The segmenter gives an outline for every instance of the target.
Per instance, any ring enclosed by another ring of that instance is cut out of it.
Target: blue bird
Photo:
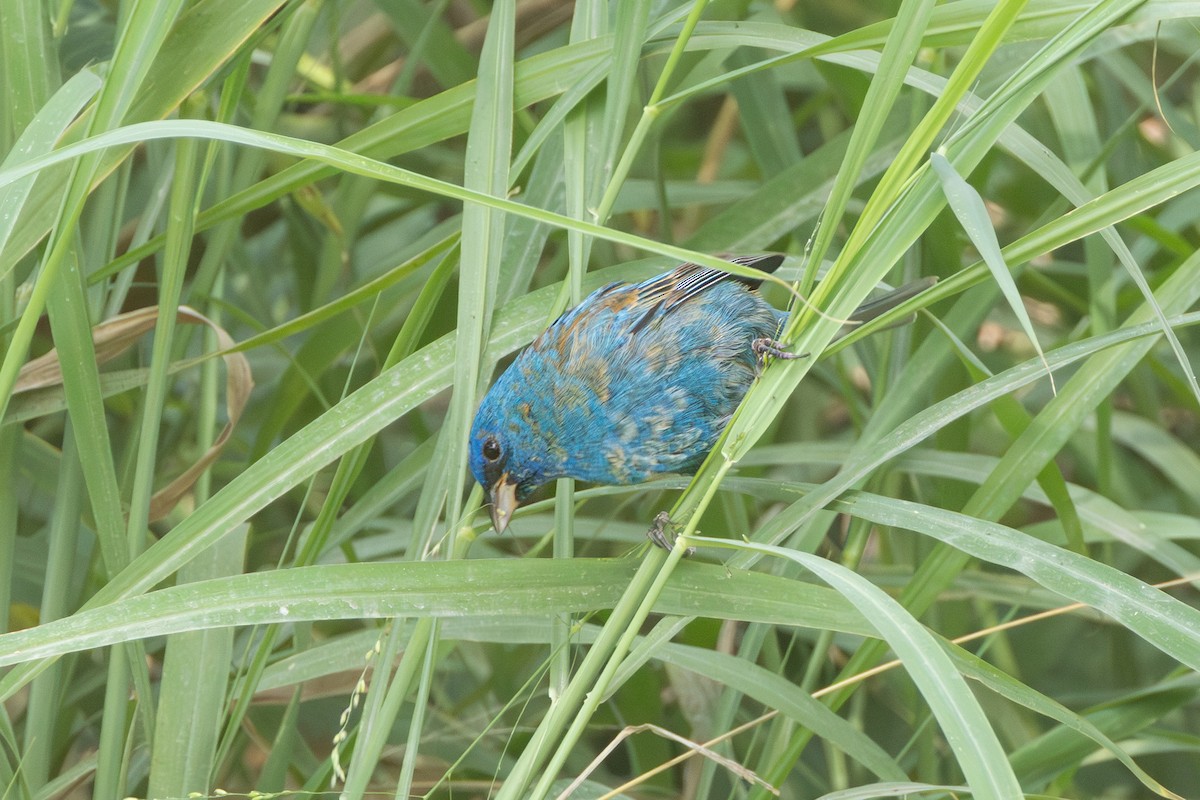
[[[494,383],[479,407],[470,433],[469,462],[473,475],[489,495],[493,528],[502,533],[517,507],[541,484],[567,476],[598,484],[635,484],[662,473],[690,474],[698,468],[715,443],[757,375],[764,354],[793,358],[774,341],[787,317],[754,291],[759,282],[685,263],[674,270],[638,284],[614,283],[595,291],[539,335]],[[854,320],[871,319],[929,286],[919,281],[859,308]],[[730,259],[770,273],[784,260],[780,254]]]

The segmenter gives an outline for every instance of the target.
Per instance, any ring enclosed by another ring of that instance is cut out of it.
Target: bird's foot
[[[669,551],[674,548],[677,537],[675,525],[666,511],[657,513],[652,525],[647,532],[648,537],[656,546]],[[689,547],[683,555],[690,556],[695,552],[695,548]]]
[[[761,337],[752,341],[751,348],[756,356],[757,367],[760,371],[765,365],[765,361],[767,356],[785,360],[804,358],[808,357],[809,353],[799,354],[790,351],[782,342],[766,337]]]

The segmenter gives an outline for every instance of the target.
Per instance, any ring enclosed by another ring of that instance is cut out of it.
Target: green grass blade
[[[614,607],[639,566],[625,559],[583,559],[572,562],[552,559],[474,559],[470,560],[325,565],[278,570],[191,582],[81,611],[69,617],[0,637],[0,663],[6,666],[151,637],[286,620],[303,621],[394,617],[419,607],[425,616],[440,618],[482,615],[497,618],[519,616],[522,612],[544,619],[562,611],[586,611]],[[814,625],[859,636],[871,636],[874,628],[837,593],[826,588],[753,572],[728,573],[721,565],[683,564],[661,592],[658,609],[666,614],[692,610],[723,619],[752,620],[784,625]],[[463,592],[464,584],[479,591]]]
[[[939,152],[930,153],[930,162],[942,185],[948,203],[982,258],[1040,358],[1045,364],[1045,357],[1019,291],[1006,263],[982,198],[957,172],[949,161]],[[1047,369],[1052,391],[1056,391],[1052,373]]]
[[[1094,560],[1039,541],[995,523],[906,501],[856,493],[848,496],[843,507],[874,523],[912,530],[933,537],[975,557],[1016,570],[1065,597],[1101,610],[1168,655],[1195,670],[1200,663],[1200,611],[1125,573]]]
[[[880,57],[879,69],[871,83],[863,102],[863,113],[854,128],[847,151],[837,175],[828,204],[823,212],[809,255],[801,291],[806,295],[810,292],[816,275],[816,268],[826,256],[844,214],[853,188],[857,185],[864,167],[877,142],[902,87],[909,66],[913,61],[934,7],[933,2],[907,2],[902,5]],[[885,177],[895,169],[899,161],[894,159],[885,172]],[[907,142],[901,152],[910,147]]]
[[[149,797],[187,796],[189,792],[210,793],[216,777],[213,770],[218,736],[225,709],[212,703],[211,697],[225,697],[233,646],[233,630],[214,629],[180,634],[169,639],[164,662],[149,780]],[[181,569],[180,578],[184,584],[222,576],[239,574],[243,567],[247,526]]]
[[[814,555],[779,547],[692,536],[687,539],[695,544],[743,549],[794,561],[814,573],[845,597],[873,624],[903,664],[938,721],[974,796],[985,798],[1010,798],[1020,796],[1021,790],[1003,749],[984,712],[936,638],[902,606],[864,578],[846,568]]]
[[[87,102],[95,95],[101,84],[99,77],[89,69],[78,73],[64,84],[30,122],[0,164],[0,170],[8,169],[26,159],[43,155],[51,151],[55,143]],[[5,187],[0,193],[0,252],[3,252],[16,226],[22,210],[32,189],[35,177],[31,175]],[[0,273],[0,279],[7,277],[11,272],[11,268]]]

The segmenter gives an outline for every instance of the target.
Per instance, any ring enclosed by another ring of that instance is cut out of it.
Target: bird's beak
[[[507,471],[493,484],[489,491],[491,502],[490,516],[496,533],[501,533],[505,530],[518,506],[516,495],[517,484],[511,481]]]

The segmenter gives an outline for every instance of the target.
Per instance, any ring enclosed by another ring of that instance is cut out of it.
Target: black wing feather
[[[723,280],[735,280],[755,289],[763,280],[744,277],[690,263],[686,263],[639,288],[638,304],[648,304],[647,309],[630,328],[630,334],[636,334],[660,314],[666,314],[691,298],[695,297]],[[726,257],[733,263],[758,269],[765,273],[773,273],[786,258],[782,253],[731,257]]]

